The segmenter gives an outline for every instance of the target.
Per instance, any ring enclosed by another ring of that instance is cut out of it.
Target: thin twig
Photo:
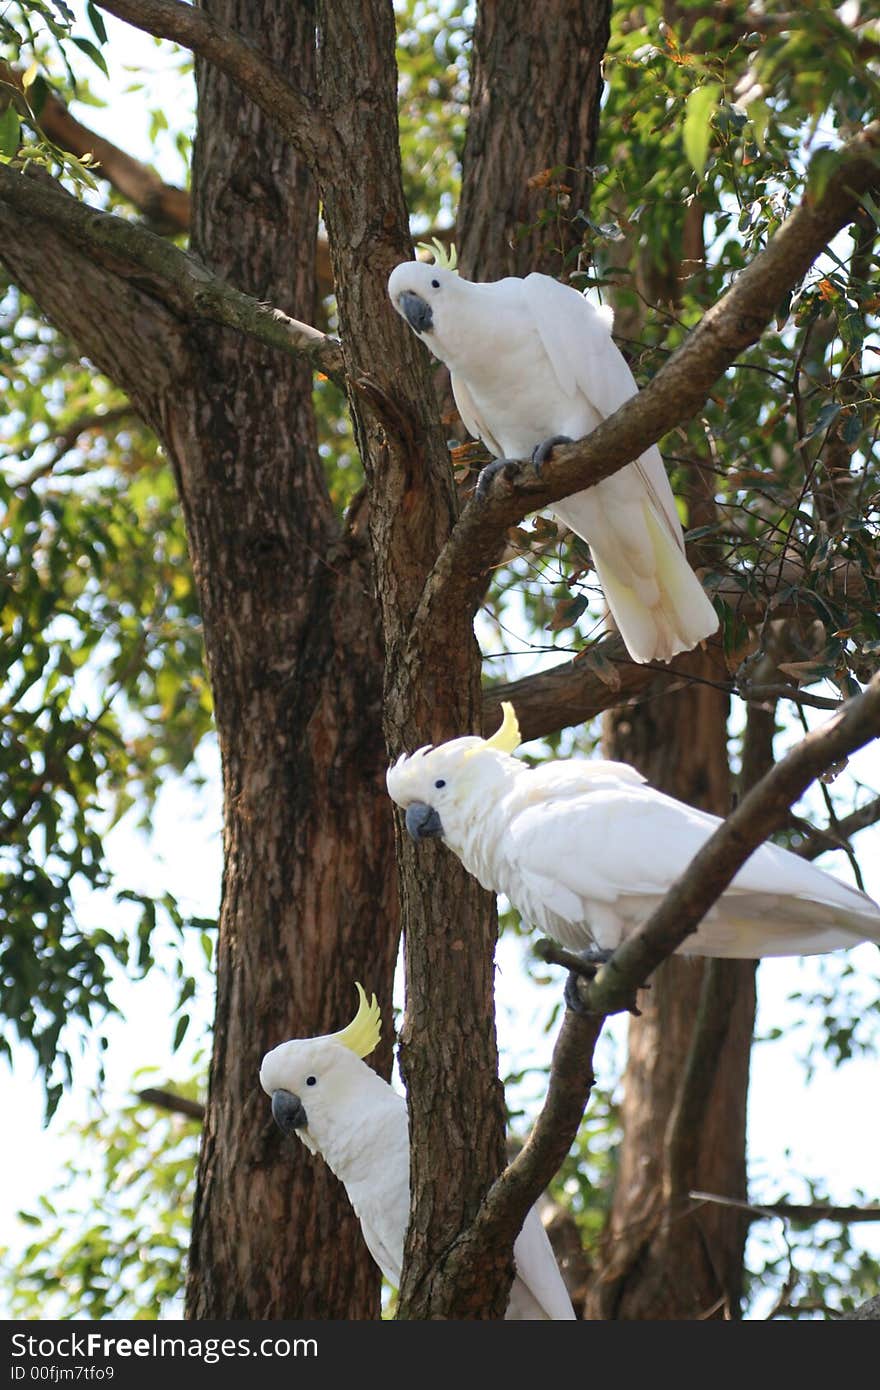
[[[693,1190],[687,1195],[693,1200],[739,1209],[756,1220],[778,1218],[804,1224],[810,1224],[826,1220],[847,1224],[856,1224],[880,1221],[880,1205],[864,1207],[839,1205],[828,1203],[799,1204],[784,1202],[757,1204],[743,1200],[697,1190]]]
[[[863,829],[880,822],[880,797],[875,797],[848,815],[836,821],[836,826],[816,827],[796,817],[791,817],[791,824],[806,836],[804,842],[794,848],[791,852],[811,861],[824,852],[837,849],[846,850],[853,835]]]
[[[55,438],[52,452],[47,459],[14,485],[18,488],[29,489],[41,478],[53,472],[59,464],[74,447],[82,435],[95,430],[106,431],[107,427],[129,418],[138,418],[136,412],[130,403],[81,417],[65,430],[60,432]]]

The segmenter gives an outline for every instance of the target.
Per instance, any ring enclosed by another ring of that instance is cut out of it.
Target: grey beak
[[[413,292],[405,291],[400,294],[399,299],[400,306],[408,322],[415,332],[419,334],[430,331],[433,327],[433,314],[431,306],[422,298]]]
[[[296,1094],[280,1089],[273,1092],[271,1106],[273,1118],[278,1126],[285,1135],[292,1136],[297,1129],[308,1127],[307,1114],[300,1098]]]
[[[408,833],[415,842],[431,837],[442,836],[444,832],[441,820],[436,810],[424,803],[414,802],[406,809],[405,822]]]

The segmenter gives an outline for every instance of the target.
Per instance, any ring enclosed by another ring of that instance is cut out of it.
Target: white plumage
[[[568,759],[529,768],[496,744],[468,736],[400,758],[386,773],[391,798],[407,811],[407,826],[415,839],[437,834],[487,889],[505,894],[524,919],[568,948],[612,950],[645,921],[721,821],[651,788],[631,766],[608,761]],[[880,908],[871,898],[788,851],[767,842],[752,854],[697,929],[678,949],[683,954],[738,958],[819,953],[853,945],[864,939],[880,940]]]
[[[265,1055],[260,1070],[260,1085],[273,1100],[273,1113],[284,1132],[295,1132],[310,1151],[320,1155],[344,1185],[371,1254],[390,1284],[399,1287],[405,1234],[409,1218],[409,1144],[406,1100],[372,1070],[346,1042],[344,1034],[284,1042]],[[535,1207],[530,1210],[513,1250],[517,1273],[505,1317],[510,1320],[572,1320],[575,1316],[547,1236]]]
[[[498,457],[529,458],[537,447],[553,436],[583,437],[638,392],[632,373],[611,337],[612,313],[593,305],[574,289],[541,274],[486,283],[473,283],[435,265],[407,261],[391,273],[388,290],[393,303],[434,354],[449,366],[454,397],[465,426]],[[686,559],[680,521],[660,451],[654,446],[606,480],[553,504],[554,514],[587,542],[610,609],[629,652],[636,661],[668,660],[678,652],[688,650],[717,629],[718,617]]]

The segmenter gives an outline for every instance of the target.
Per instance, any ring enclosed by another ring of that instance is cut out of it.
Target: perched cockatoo
[[[583,437],[638,392],[631,370],[611,337],[612,313],[589,302],[575,289],[539,273],[487,283],[472,283],[439,263],[406,262],[394,268],[387,286],[393,305],[432,352],[449,367],[454,398],[467,429],[501,460],[531,458],[539,467],[554,444]],[[719,618],[687,560],[676,505],[659,450],[654,446],[610,477],[552,504],[559,520],[587,542],[606,600],[631,657],[638,662],[667,661],[678,652],[689,650],[717,629]],[[481,476],[478,495],[497,465],[491,463]]]
[[[406,1100],[362,1060],[378,1045],[382,1023],[375,995],[370,1002],[358,983],[359,1009],[353,1021],[340,1032],[309,1039],[294,1039],[278,1045],[262,1059],[259,1084],[271,1098],[273,1118],[286,1135],[296,1134],[311,1152],[320,1154],[344,1186],[360,1224],[367,1247],[389,1283],[399,1287],[405,1234],[409,1218],[409,1144]],[[547,1236],[536,1209],[532,1207],[514,1246],[516,1273],[505,1318],[519,1320],[570,1320],[576,1318]]]
[[[531,769],[511,755],[521,740],[513,706],[505,702],[503,724],[493,738],[463,737],[401,757],[386,772],[391,798],[405,810],[407,830],[416,841],[438,835],[485,888],[504,894],[525,920],[570,949],[608,953],[643,923],[722,821],[649,787],[639,772],[624,763],[585,759],[559,759]],[[880,940],[880,908],[871,898],[786,850],[767,842],[754,852],[678,952],[711,957],[740,958],[819,953],[851,946],[863,939]]]

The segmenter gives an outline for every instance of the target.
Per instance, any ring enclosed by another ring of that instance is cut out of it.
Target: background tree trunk
[[[474,35],[469,119],[462,161],[462,185],[457,231],[462,272],[472,278],[487,280],[539,271],[562,279],[571,266],[567,254],[579,243],[581,230],[573,220],[579,208],[588,213],[602,88],[602,59],[610,33],[610,0],[553,0],[541,6],[525,0],[481,0],[477,7]]]
[[[742,1283],[742,1250],[747,1227],[741,1213],[722,1207],[694,1207],[677,1181],[670,1186],[669,1125],[684,1076],[702,992],[711,971],[727,977],[727,1029],[699,1064],[710,1071],[695,1128],[699,1141],[685,1185],[745,1199],[745,1130],[748,1071],[754,1014],[754,964],[750,962],[710,962],[672,958],[653,975],[650,989],[638,997],[643,1016],[629,1020],[629,1047],[621,1115],[623,1138],[614,1200],[604,1240],[603,1256],[588,1303],[588,1316],[603,1318],[688,1318],[710,1314],[737,1316]],[[730,808],[729,770],[726,750],[727,696],[706,685],[693,685],[669,697],[609,717],[608,754],[636,765],[656,788],[721,816]],[[715,650],[694,656],[688,664],[696,674],[717,680],[722,665]]]
[[[710,961],[672,957],[652,976],[650,988],[639,996],[640,1017],[631,1019],[621,1118],[623,1134],[615,1194],[587,1307],[589,1317],[645,1320],[740,1316],[743,1250],[749,1222],[734,1208],[695,1204],[687,1195],[694,1188],[746,1200],[746,1102],[755,1006],[755,962]],[[697,681],[668,695],[605,715],[606,754],[634,764],[656,788],[722,817],[730,811],[732,792],[727,733],[729,697],[716,687],[727,682],[727,665],[718,639],[679,662]],[[694,528],[715,518],[709,484],[696,465],[688,471],[689,519]],[[750,760],[750,775],[765,772],[772,758]]]

